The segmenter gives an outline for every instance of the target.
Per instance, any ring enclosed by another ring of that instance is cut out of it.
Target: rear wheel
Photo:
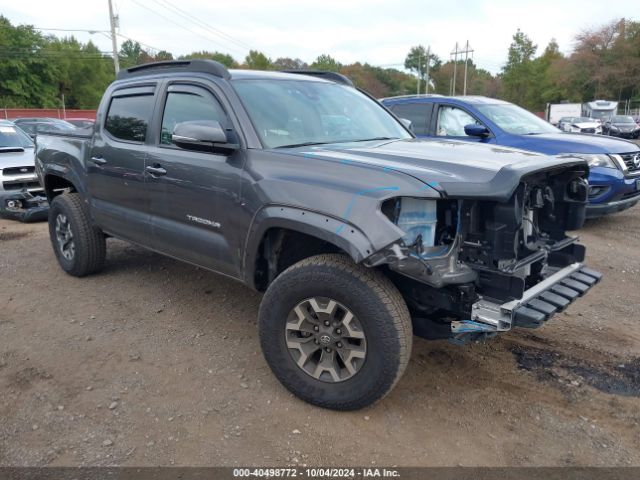
[[[393,284],[379,272],[355,264],[345,255],[330,254],[311,257],[294,265],[278,276],[268,289],[262,301],[259,316],[261,345],[268,364],[282,384],[301,399],[319,406],[341,410],[352,410],[362,408],[382,398],[392,389],[403,373],[409,360],[412,342],[412,331],[409,313],[402,297]]]
[[[105,237],[101,230],[93,225],[79,195],[75,193],[66,193],[55,197],[51,203],[49,211],[49,230],[51,242],[57,259],[62,269],[71,275],[81,277],[98,271],[103,268],[106,254],[106,244]]]

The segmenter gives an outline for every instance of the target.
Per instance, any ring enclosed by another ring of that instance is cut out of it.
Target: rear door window
[[[427,135],[427,126],[428,124],[427,119],[431,112],[432,108],[431,104],[421,103],[401,103],[403,104],[398,104],[392,107],[392,111],[397,117],[406,119],[411,121],[412,123],[413,132],[417,135]]]
[[[142,95],[134,95],[113,97],[109,108],[105,124],[105,129],[116,139],[141,143],[145,141],[149,122],[152,114],[154,97],[151,93]]]

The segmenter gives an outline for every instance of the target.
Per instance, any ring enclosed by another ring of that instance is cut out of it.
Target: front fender
[[[253,284],[252,270],[248,267],[255,264],[261,242],[266,232],[272,228],[282,228],[306,234],[317,238],[332,244],[345,251],[357,264],[374,253],[374,246],[370,240],[360,229],[339,219],[327,214],[290,206],[280,205],[271,205],[261,209],[254,217],[245,242],[245,255],[243,261],[243,269],[247,283]]]
[[[86,140],[82,139],[49,136],[43,135],[38,141],[36,148],[36,170],[42,184],[49,197],[51,190],[48,185],[52,176],[60,178],[73,185],[76,191],[81,194],[83,198],[87,198],[87,186],[84,160],[88,146]]]

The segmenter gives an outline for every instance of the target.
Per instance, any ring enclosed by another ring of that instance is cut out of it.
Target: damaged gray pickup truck
[[[399,380],[409,360],[413,335],[462,343],[487,338],[516,327],[536,328],[588,291],[602,275],[583,266],[585,249],[564,232],[580,228],[586,215],[588,166],[583,159],[550,157],[509,149],[453,141],[417,140],[403,122],[340,75],[324,72],[281,72],[229,71],[216,62],[197,60],[148,64],[123,71],[104,94],[93,130],[68,134],[39,135],[36,167],[51,203],[49,225],[54,252],[63,270],[78,277],[97,272],[104,266],[107,237],[116,237],[238,280],[264,294],[259,313],[259,331],[264,357],[278,379],[297,396],[318,406],[345,410],[362,408],[385,396]]]

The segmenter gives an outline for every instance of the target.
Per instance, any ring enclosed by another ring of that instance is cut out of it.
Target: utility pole
[[[415,94],[419,95],[420,93],[420,88],[421,68],[421,54],[420,45],[418,48],[418,62],[417,89],[417,93]]]
[[[425,94],[428,94],[429,86],[429,76],[430,56],[430,44],[427,49],[426,63],[426,67],[425,88]]]
[[[119,18],[113,14],[112,0],[108,0],[109,11],[110,21],[110,26],[112,43],[112,47],[114,66],[115,72],[117,76],[119,69],[119,62],[117,42],[116,31],[116,27],[118,27]]]
[[[470,47],[468,40],[467,41],[464,50],[460,50],[457,41],[456,43],[455,50],[450,54],[454,56],[454,68],[452,90],[451,94],[455,96],[456,80],[457,62],[457,58],[458,54],[465,54],[464,82],[463,85],[463,95],[466,95],[467,87],[468,58],[468,54],[475,52]]]
[[[454,52],[451,52],[452,55],[454,55],[454,66],[453,79],[451,95],[455,97],[456,79],[457,64],[458,46],[458,42],[456,42],[455,48]]]
[[[469,53],[473,53],[473,49],[470,49],[469,43],[468,39],[466,42],[466,46],[464,51],[465,55],[465,59],[464,78],[463,95],[466,96],[467,92],[467,73],[468,59],[468,55]]]

